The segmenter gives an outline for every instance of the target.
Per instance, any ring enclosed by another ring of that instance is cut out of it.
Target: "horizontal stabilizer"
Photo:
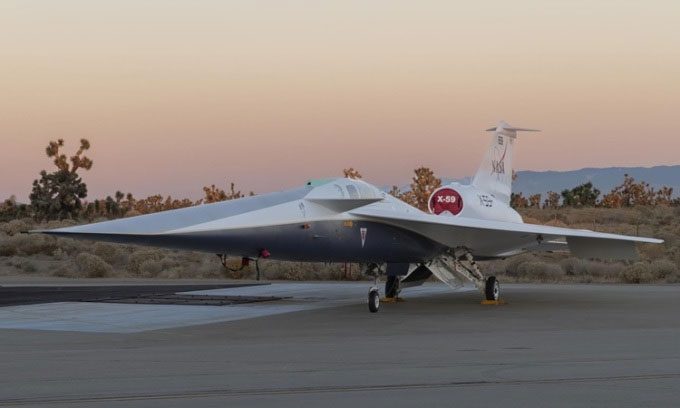
[[[499,127],[493,127],[485,130],[487,131],[491,131],[495,132],[496,131],[523,132],[540,132],[540,130],[536,129],[524,128],[505,126]]]

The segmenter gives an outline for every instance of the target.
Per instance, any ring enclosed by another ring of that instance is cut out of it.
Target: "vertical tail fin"
[[[491,194],[497,199],[505,203],[509,203],[512,190],[513,162],[513,148],[518,131],[537,131],[539,130],[513,127],[505,122],[501,121],[497,126],[486,130],[493,133],[490,146],[486,153],[478,171],[473,180],[472,185],[479,189]]]

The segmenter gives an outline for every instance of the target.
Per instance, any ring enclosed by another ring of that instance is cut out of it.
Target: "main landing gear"
[[[500,297],[500,286],[498,281],[495,276],[491,276],[486,279],[485,286],[485,297],[487,301],[498,301]]]
[[[495,276],[485,277],[472,255],[468,250],[463,249],[461,254],[453,250],[435,260],[435,267],[433,272],[443,281],[451,286],[457,279],[457,277],[461,277],[473,283],[477,288],[485,297],[485,302],[498,302],[500,299],[500,284]]]
[[[410,279],[410,274],[404,278],[404,285],[408,286],[413,279],[421,283],[429,277],[430,273],[454,289],[460,288],[465,280],[472,282],[485,298],[484,304],[500,304],[500,284],[495,276],[485,277],[469,250],[463,249],[455,250],[451,249],[445,254],[433,260],[431,264],[426,266],[422,264],[411,273],[419,275]],[[385,274],[380,265],[374,263],[364,265],[362,269],[364,274],[374,277],[374,283],[368,291],[368,308],[371,313],[377,313],[380,306],[379,275]],[[385,286],[385,299],[397,301],[402,282],[399,275],[387,275]]]

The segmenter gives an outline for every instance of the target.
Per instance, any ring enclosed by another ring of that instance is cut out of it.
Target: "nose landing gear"
[[[380,296],[379,291],[377,287],[373,287],[369,290],[368,297],[368,306],[369,310],[371,313],[375,313],[379,311],[380,301]]]
[[[380,294],[378,285],[379,283],[379,277],[382,271],[379,265],[374,263],[362,265],[363,274],[375,277],[374,278],[374,285],[369,289],[368,296],[368,308],[371,313],[375,313],[379,311],[380,303]]]

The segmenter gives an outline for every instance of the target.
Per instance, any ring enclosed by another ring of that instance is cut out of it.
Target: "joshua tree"
[[[547,193],[547,197],[544,202],[544,208],[555,209],[559,207],[561,195],[553,191],[550,191]]]
[[[362,176],[358,170],[356,170],[352,167],[343,170],[344,178],[355,179],[360,179],[363,177]]]
[[[246,196],[239,191],[235,190],[235,183],[231,182],[229,192],[216,187],[214,184],[208,187],[208,186],[203,187],[205,195],[204,199],[201,201],[204,203],[212,203],[216,202],[236,199],[241,198]],[[251,196],[256,195],[252,191],[248,194]]]
[[[533,208],[539,208],[540,210],[541,204],[541,194],[539,193],[540,194],[536,194],[529,196],[528,200],[529,202],[529,206]]]
[[[434,172],[430,169],[426,167],[420,167],[414,170],[415,175],[410,186],[411,190],[405,193],[400,194],[399,198],[408,203],[424,211],[428,211],[428,201],[430,196],[435,190],[441,186],[441,179],[434,176]]]
[[[563,199],[563,206],[572,207],[591,207],[596,205],[601,190],[594,188],[592,182],[588,182],[569,190],[567,189],[563,190],[561,194]]]
[[[393,185],[388,193],[389,194],[397,198],[401,198],[403,194],[402,193],[399,187],[395,185]]]
[[[511,194],[510,203],[511,207],[516,209],[529,207],[530,203],[528,199],[522,195],[524,194],[520,192],[518,193],[513,193]]]
[[[81,139],[80,147],[76,153],[69,158],[59,150],[64,146],[63,138],[56,141],[50,141],[46,149],[47,157],[52,158],[57,170],[51,173],[44,170],[40,172],[40,180],[34,180],[32,191],[30,195],[31,205],[36,217],[40,219],[59,219],[76,217],[82,209],[82,201],[87,195],[87,188],[77,172],[81,169],[90,170],[94,162],[83,154],[90,148],[89,140]]]
[[[648,183],[642,181],[636,182],[634,178],[625,173],[623,183],[615,188],[608,194],[603,197],[602,206],[611,208],[656,205],[669,205],[672,201],[673,189],[665,186],[656,192],[652,186]]]

